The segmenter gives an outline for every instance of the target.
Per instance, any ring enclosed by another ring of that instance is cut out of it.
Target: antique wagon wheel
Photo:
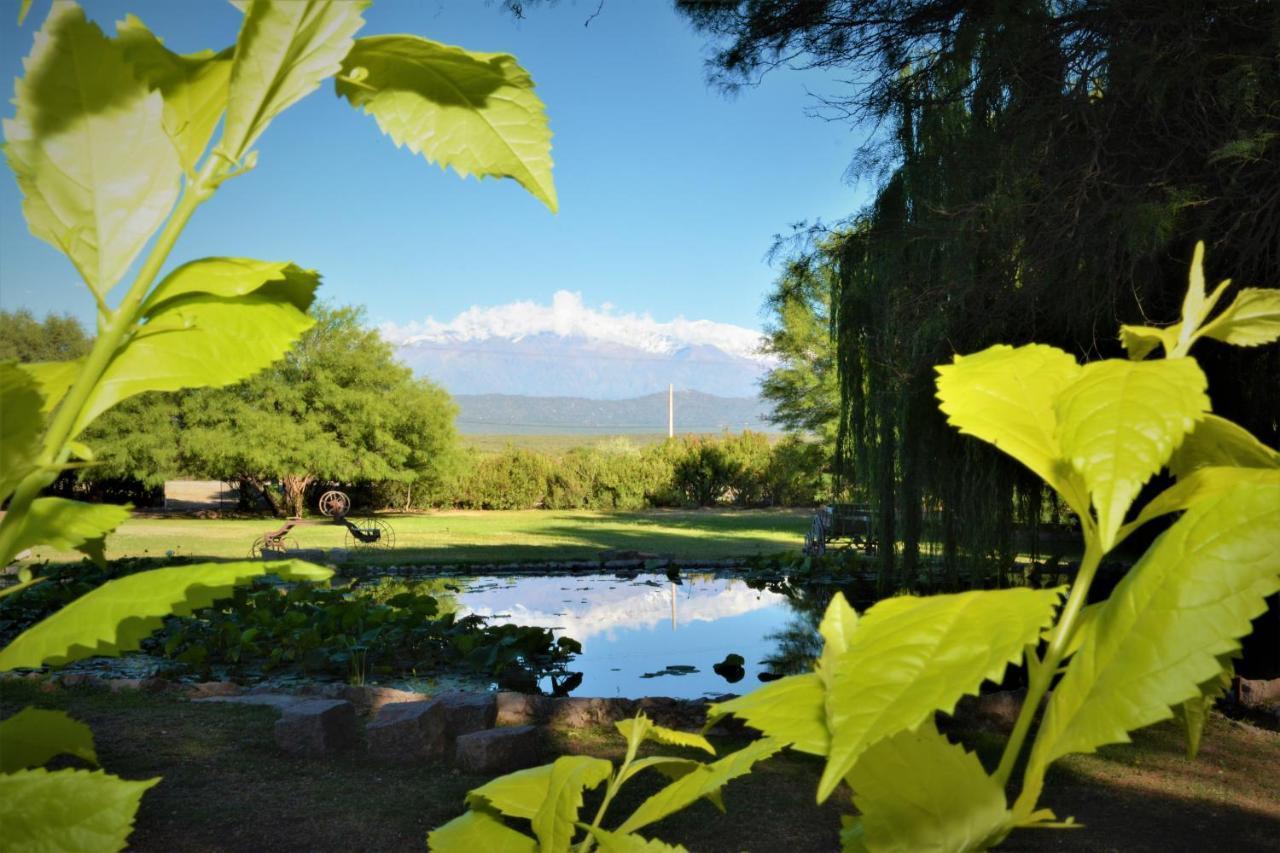
[[[350,508],[350,499],[344,492],[337,490],[331,490],[322,494],[318,502],[318,507],[321,514],[327,517],[345,517]]]
[[[394,531],[390,524],[384,520],[376,518],[364,518],[353,524],[354,530],[349,526],[345,539],[345,545],[348,550],[363,549],[389,549],[394,547],[395,541]]]

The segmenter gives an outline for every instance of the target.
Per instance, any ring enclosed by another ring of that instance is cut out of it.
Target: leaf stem
[[[206,162],[194,181],[189,181],[182,195],[118,308],[109,312],[105,323],[75,380],[58,406],[44,437],[36,468],[21,481],[13,495],[4,519],[0,524],[0,565],[12,558],[29,507],[43,489],[54,481],[71,452],[68,445],[105,371],[138,322],[143,301],[193,213],[216,190],[218,163],[212,158],[206,158]]]
[[[595,830],[599,828],[609,805],[621,786],[631,765],[634,761],[637,753],[639,744],[642,739],[632,736],[629,740],[627,752],[624,761],[610,781],[603,800],[593,820],[590,829]],[[579,845],[577,849],[578,853],[589,853],[594,843],[594,834],[589,830],[587,835]]]
[[[1087,599],[1088,592],[1104,553],[1093,526],[1086,523],[1084,533],[1086,546],[1080,569],[1056,625],[1049,647],[1039,665],[1032,669],[1026,697],[993,779],[1002,787],[1007,784],[1040,703],[1058,672],[1059,666],[1079,625],[1079,615]]]

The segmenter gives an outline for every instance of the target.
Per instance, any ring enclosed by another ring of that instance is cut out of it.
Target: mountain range
[[[453,395],[460,409],[456,424],[462,434],[621,434],[666,433],[668,394],[663,392],[619,400],[605,400],[576,397],[539,397],[505,394]],[[755,397],[733,398],[686,390],[674,393],[675,428],[678,434],[750,430],[765,431],[777,430],[767,421],[768,405]]]

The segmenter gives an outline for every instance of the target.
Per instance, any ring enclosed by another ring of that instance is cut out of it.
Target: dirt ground
[[[440,766],[390,767],[375,763],[360,749],[326,760],[304,760],[281,755],[272,740],[273,711],[260,707],[194,704],[176,696],[128,692],[116,694],[77,689],[45,693],[27,682],[0,682],[0,717],[29,704],[66,709],[93,727],[103,767],[128,778],[165,777],[144,799],[130,848],[143,851],[382,851],[423,849],[426,832],[460,813],[466,791],[487,781]],[[1280,851],[1280,734],[1214,714],[1207,729],[1200,759],[1190,763],[1183,757],[1179,732],[1169,723],[1138,733],[1134,743],[1107,748],[1100,755],[1069,758],[1052,772],[1042,804],[1085,825],[1083,829],[1020,831],[1002,849],[1025,851]],[[726,788],[727,816],[702,802],[649,828],[646,834],[699,851],[822,851],[838,849],[840,795],[821,808],[812,804],[820,765],[806,756],[783,754]],[[558,732],[548,750],[620,758],[621,740],[606,730]],[[962,737],[991,764],[1001,745],[999,735],[973,732]],[[660,785],[654,780],[624,793],[609,812],[624,815]]]

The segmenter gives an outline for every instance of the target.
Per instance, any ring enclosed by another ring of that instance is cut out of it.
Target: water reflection
[[[554,629],[557,636],[570,636],[582,643],[583,652],[570,668],[583,672],[583,682],[576,695],[633,697],[659,695],[687,698],[747,691],[759,685],[759,673],[770,671],[779,646],[771,636],[785,634],[795,614],[785,595],[768,589],[753,589],[740,578],[704,574],[684,575],[678,585],[662,574],[642,574],[630,579],[613,576],[483,577],[461,581],[456,598],[460,615],[478,614],[498,623],[506,622]],[[712,669],[733,653],[744,658],[744,677],[733,685]]]

